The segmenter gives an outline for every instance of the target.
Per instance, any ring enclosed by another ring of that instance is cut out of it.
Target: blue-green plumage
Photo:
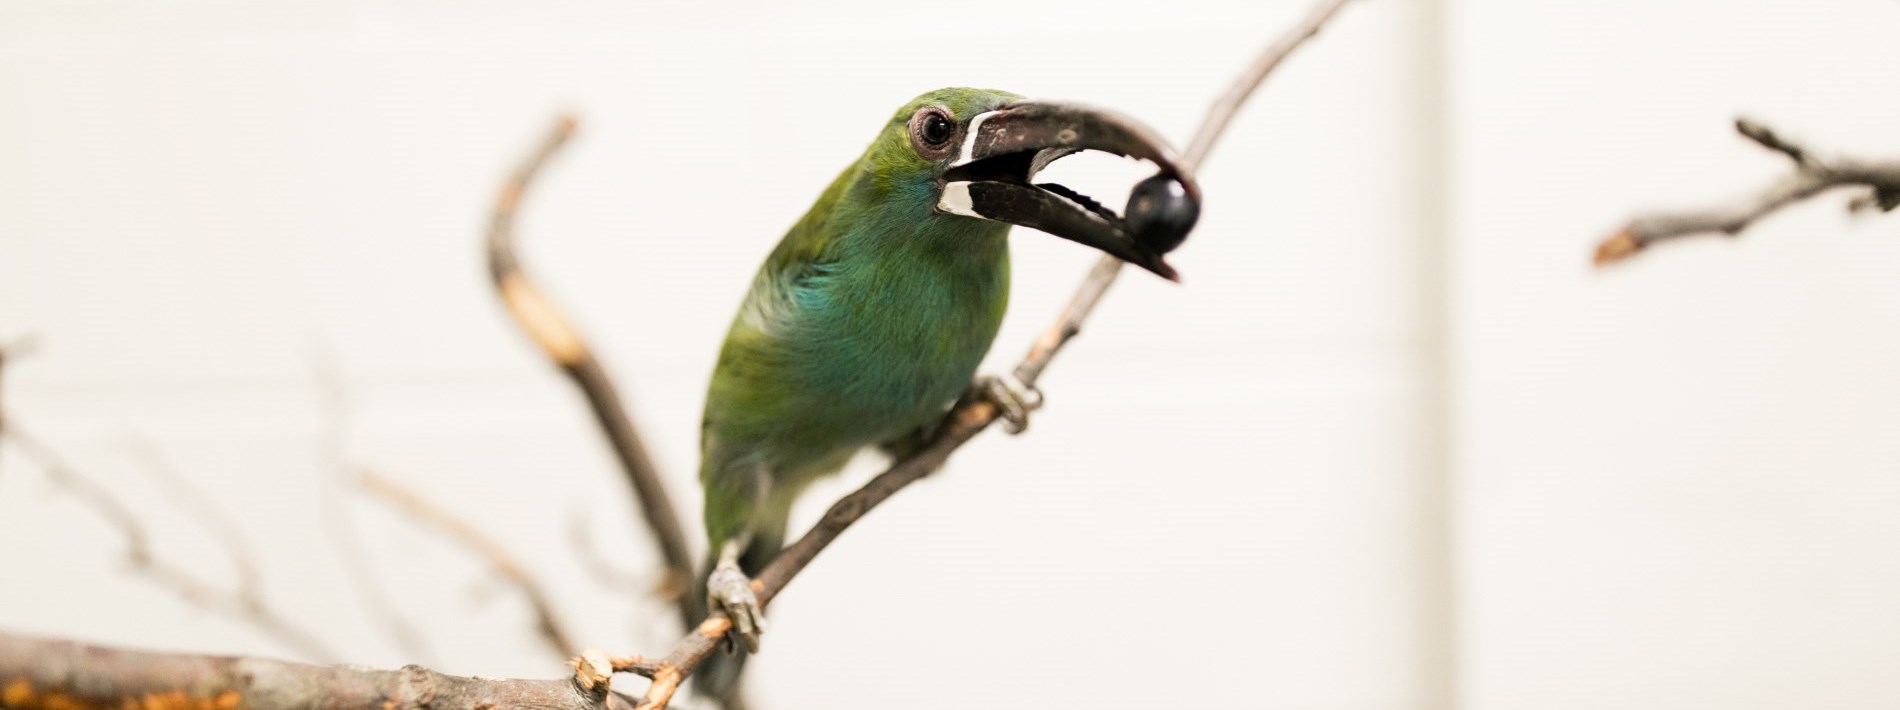
[[[907,121],[921,105],[939,105],[960,120],[1018,98],[1001,92],[951,88],[922,96],[898,112],[862,158],[844,171],[799,222],[791,228],[759,270],[728,332],[708,393],[703,426],[701,480],[706,489],[705,521],[712,544],[748,534],[757,538],[748,557],[773,554],[783,537],[784,519],[794,498],[809,482],[839,469],[857,450],[900,437],[932,422],[967,386],[999,327],[1007,303],[1009,272],[1006,223],[936,213],[938,162],[920,158],[911,148]]]
[[[897,439],[933,422],[968,386],[1002,321],[1009,293],[1008,224],[935,211],[942,161],[925,160],[912,150],[908,121],[920,106],[939,105],[960,121],[1018,98],[1006,93],[952,88],[922,96],[898,112],[863,156],[839,175],[809,211],[786,234],[756,274],[725,339],[708,392],[703,421],[701,470],[706,529],[715,559],[726,541],[741,540],[740,568],[754,574],[783,544],[788,513],[798,494],[813,481],[839,470],[858,450]],[[702,684],[727,697],[736,683],[739,658],[701,669]]]
[[[1128,231],[1128,223],[1065,187],[1030,184],[1037,168],[1078,150],[1097,149],[1155,161],[1187,200],[1198,193],[1150,132],[1125,118],[1095,109],[1031,101],[1003,92],[952,87],[922,95],[897,111],[858,160],[844,170],[784,237],[759,269],[728,331],[708,392],[703,422],[701,479],[705,492],[704,517],[712,554],[705,599],[728,613],[748,645],[756,644],[761,617],[746,579],[782,548],[788,513],[797,495],[814,480],[837,471],[861,448],[896,443],[935,421],[970,384],[1002,321],[1009,292],[1008,231],[1014,223],[1085,243],[1170,278],[1174,272],[1145,243],[1179,243],[1170,236]],[[739,658],[718,657],[698,671],[699,686],[733,707]]]

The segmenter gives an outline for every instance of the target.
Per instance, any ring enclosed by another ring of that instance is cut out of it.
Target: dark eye
[[[926,143],[934,145],[939,145],[949,140],[953,131],[953,126],[948,119],[940,114],[933,113],[925,117],[920,134]]]
[[[937,107],[929,107],[919,111],[913,118],[910,125],[914,144],[920,155],[932,159],[940,158],[946,155],[957,128],[946,112]]]

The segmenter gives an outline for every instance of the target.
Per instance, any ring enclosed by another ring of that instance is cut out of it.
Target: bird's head
[[[865,165],[885,188],[905,199],[926,202],[934,215],[995,221],[1027,227],[1084,244],[1172,280],[1178,275],[1161,257],[1182,241],[1198,216],[1200,192],[1191,174],[1179,165],[1177,155],[1152,130],[1130,118],[1110,111],[1074,104],[1028,100],[1006,92],[949,87],[921,95],[896,112],[867,153]],[[1123,216],[1088,197],[1058,184],[1032,182],[1036,174],[1054,161],[1087,149],[1151,162],[1159,173],[1135,186]]]

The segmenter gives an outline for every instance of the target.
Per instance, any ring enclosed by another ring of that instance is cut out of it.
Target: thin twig
[[[588,519],[582,512],[576,510],[570,514],[568,534],[569,540],[583,567],[598,584],[611,591],[622,592],[644,589],[646,583],[638,575],[618,569],[607,558],[594,539]],[[683,590],[662,590],[669,597],[683,592]]]
[[[25,431],[14,420],[4,433],[25,458],[35,463],[52,482],[96,512],[124,536],[129,569],[168,590],[194,606],[247,624],[291,651],[312,660],[333,662],[340,657],[325,643],[265,604],[261,598],[249,591],[227,591],[203,582],[192,574],[157,558],[151,550],[149,535],[135,514],[104,485],[81,473],[53,449]]]
[[[1320,0],[1311,8],[1306,16],[1262,51],[1256,60],[1211,107],[1183,155],[1182,167],[1189,170],[1197,168],[1225,131],[1228,124],[1264,79],[1298,48],[1317,34],[1350,0]]]
[[[35,343],[31,335],[18,337],[0,345],[0,385],[4,385],[6,370],[8,365],[18,360],[32,351]],[[0,434],[4,434],[7,421],[7,411],[4,398],[0,398]],[[4,437],[0,436],[0,444],[4,442]]]
[[[952,410],[932,441],[831,506],[809,532],[783,550],[754,577],[752,587],[761,605],[767,604],[827,546],[861,517],[899,490],[939,469],[954,451],[993,423],[1000,413],[990,400],[971,398]],[[1210,114],[1180,162],[1186,170],[1201,163],[1234,114],[1274,67],[1312,36],[1345,4],[1346,0],[1322,0],[1308,16],[1264,50],[1259,59],[1210,110]],[[1119,272],[1122,263],[1105,257],[1086,277],[1056,323],[1039,338],[1014,373],[1024,385],[1033,385],[1060,349],[1080,331],[1082,324]],[[721,645],[731,625],[724,613],[715,611],[686,636],[652,670],[653,681],[637,710],[660,710],[666,707],[681,681]]]
[[[575,671],[569,678],[548,680],[511,680],[449,676],[414,665],[395,670],[378,670],[349,666],[321,666],[261,659],[173,653],[153,653],[0,633],[0,707],[33,710],[64,708],[140,708],[286,710],[312,708],[381,708],[385,710],[492,710],[496,708],[523,708],[531,710],[627,710],[632,704],[610,689],[611,674],[620,668],[618,661],[596,653],[583,654],[569,662]]]
[[[496,573],[518,589],[536,615],[538,631],[560,656],[566,658],[580,650],[560,622],[544,586],[531,576],[525,567],[496,540],[479,527],[430,502],[421,494],[373,471],[363,471],[359,480],[365,490],[407,513],[414,518],[435,528],[447,537],[481,556]]]
[[[433,656],[422,632],[400,609],[373,563],[369,547],[350,515],[350,493],[356,488],[356,471],[349,461],[347,443],[350,418],[350,402],[344,374],[332,350],[320,347],[314,370],[321,407],[320,427],[317,452],[319,468],[325,475],[324,523],[332,540],[337,546],[344,570],[358,599],[376,623],[407,656],[422,663],[433,663]]]
[[[574,133],[578,124],[573,117],[562,117],[537,149],[517,169],[498,194],[486,243],[491,275],[500,298],[512,318],[583,393],[618,460],[662,556],[668,578],[657,588],[675,590],[690,588],[694,562],[682,524],[664,484],[624,406],[615,384],[576,328],[522,270],[513,246],[515,218],[522,196],[542,167]],[[684,623],[691,624],[691,607],[682,593],[673,598]]]
[[[4,386],[6,367],[9,358],[12,354],[10,345],[0,345],[0,394],[4,394]],[[6,430],[6,410],[4,397],[0,397],[0,443],[4,443],[4,437]],[[0,448],[0,461],[4,461],[4,450]]]
[[[261,604],[262,594],[261,572],[255,548],[234,520],[205,492],[199,489],[169,464],[156,445],[142,438],[133,438],[128,447],[132,458],[143,466],[159,489],[178,507],[203,526],[225,548],[237,577],[236,595],[253,603]]]
[[[1800,144],[1774,132],[1761,123],[1742,118],[1735,121],[1735,130],[1759,145],[1787,156],[1794,164],[1793,171],[1752,196],[1727,205],[1691,211],[1642,215],[1599,244],[1594,255],[1595,265],[1602,266],[1625,260],[1657,242],[1689,236],[1717,234],[1734,237],[1761,218],[1790,205],[1837,187],[1863,187],[1869,190],[1850,202],[1850,210],[1875,209],[1887,212],[1900,206],[1900,161],[1871,161],[1849,158],[1823,158]]]

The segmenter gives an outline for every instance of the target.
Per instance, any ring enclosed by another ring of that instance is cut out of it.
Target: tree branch
[[[544,163],[575,133],[576,119],[563,116],[541,145],[517,169],[498,195],[486,243],[491,275],[500,298],[514,320],[583,393],[612,448],[634,493],[635,501],[662,554],[668,578],[658,588],[673,590],[689,589],[694,563],[683,527],[663,483],[610,378],[576,328],[523,272],[513,247],[514,220],[522,196]],[[674,599],[684,624],[692,624],[691,608],[682,593]]]
[[[577,509],[570,513],[568,521],[568,536],[570,543],[584,570],[604,589],[619,592],[640,590],[648,587],[649,582],[630,572],[617,569],[600,548],[594,539],[590,522],[585,514]],[[683,590],[668,589],[662,591],[669,596],[684,593]]]
[[[33,710],[101,708],[164,708],[182,710],[288,710],[366,708],[393,710],[492,710],[496,708],[525,708],[537,710],[625,710],[632,705],[610,690],[610,674],[619,668],[616,660],[592,653],[575,658],[573,677],[557,680],[502,680],[445,675],[413,665],[397,670],[375,670],[346,666],[324,666],[260,659],[135,651],[0,633],[0,707]]]
[[[3,433],[27,459],[35,462],[50,480],[96,512],[121,533],[127,542],[126,555],[130,570],[169,590],[186,602],[205,610],[245,623],[297,654],[318,661],[333,662],[340,657],[315,635],[293,623],[285,616],[266,605],[254,588],[241,583],[239,591],[224,591],[204,582],[185,570],[157,558],[150,548],[149,537],[142,523],[107,487],[82,474],[50,447],[21,429],[14,420]],[[0,707],[12,707],[1,702]]]
[[[535,614],[539,632],[557,654],[566,657],[581,650],[561,624],[545,588],[527,572],[526,568],[499,543],[477,526],[426,500],[421,494],[372,471],[363,471],[358,480],[365,490],[407,513],[482,557],[496,573],[518,589]]]
[[[9,358],[15,355],[13,344],[0,344],[0,393],[4,393],[4,377]],[[4,443],[7,423],[6,412],[4,405],[4,398],[0,398],[0,443]],[[0,449],[0,460],[4,460],[4,451]]]
[[[351,403],[345,377],[333,351],[322,348],[314,370],[322,405],[317,453],[319,468],[326,474],[324,524],[337,550],[346,575],[359,601],[377,624],[412,662],[434,663],[426,637],[400,609],[372,561],[369,547],[350,515],[351,493],[357,489],[357,470],[350,462],[346,438],[350,428]]]
[[[34,342],[31,336],[23,336],[4,343],[0,343],[0,385],[4,385],[4,377],[8,365],[31,352],[34,346]],[[4,443],[7,423],[7,413],[4,398],[0,398],[0,443]]]
[[[235,595],[256,604],[262,597],[262,580],[256,550],[234,520],[206,493],[192,484],[189,479],[173,468],[154,444],[141,438],[130,441],[131,455],[143,466],[154,482],[172,501],[174,505],[188,513],[191,518],[199,523],[225,548],[237,577]]]
[[[721,643],[731,625],[723,613],[714,611],[663,658],[607,657],[591,652],[574,659],[575,677],[563,681],[491,680],[447,676],[414,666],[392,672],[184,654],[144,653],[0,634],[0,706],[35,708],[165,704],[169,707],[216,708],[364,707],[444,709],[510,707],[543,708],[627,708],[627,702],[608,690],[610,673],[635,673],[653,680],[636,710],[664,709],[684,680]],[[691,570],[676,518],[608,382],[573,329],[521,275],[508,244],[513,214],[522,190],[536,170],[572,131],[572,121],[564,121],[501,193],[490,238],[491,265],[499,292],[518,322],[583,388],[627,469],[672,570]],[[752,582],[761,604],[768,604],[842,532],[900,489],[940,468],[955,450],[991,425],[1000,414],[989,400],[969,400],[954,407],[932,441],[831,506],[812,529],[780,553]],[[1215,105],[1180,163],[1190,168],[1201,163],[1238,108],[1271,70],[1337,13],[1347,0],[1322,0],[1308,16],[1272,45]],[[1063,346],[1072,339],[1120,270],[1120,262],[1106,259],[1091,270],[1056,323],[1037,340],[1015,373],[1024,384],[1033,385]]]
[[[766,605],[828,545],[860,518],[899,490],[939,469],[955,450],[995,422],[1000,413],[991,401],[971,398],[952,410],[930,444],[901,460],[856,491],[835,502],[812,529],[785,549],[754,577],[752,586],[761,605]],[[1187,171],[1200,164],[1246,99],[1284,58],[1315,35],[1349,0],[1321,0],[1306,17],[1269,46],[1213,107],[1180,163]],[[1014,372],[1023,385],[1033,386],[1061,348],[1081,331],[1081,326],[1121,269],[1121,261],[1106,256],[1090,271],[1055,324],[1044,332]],[[675,645],[671,652],[653,667],[653,681],[637,710],[660,710],[666,707],[681,681],[720,646],[731,625],[724,613],[715,611]]]
[[[1794,170],[1754,195],[1730,204],[1691,211],[1652,214],[1637,217],[1598,246],[1593,260],[1598,267],[1624,260],[1657,242],[1684,237],[1713,234],[1735,236],[1760,219],[1787,206],[1834,188],[1860,186],[1870,190],[1850,202],[1850,210],[1873,209],[1888,211],[1900,206],[1900,161],[1870,161],[1851,158],[1823,158],[1798,143],[1780,135],[1761,124],[1742,117],[1734,122],[1740,134],[1768,149],[1785,154],[1794,164]]]

